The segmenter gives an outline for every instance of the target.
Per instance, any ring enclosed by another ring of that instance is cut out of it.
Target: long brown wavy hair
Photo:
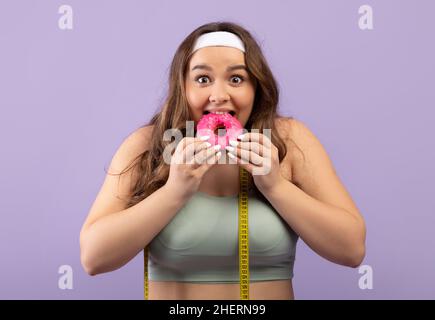
[[[245,29],[239,25],[231,22],[214,22],[200,26],[184,39],[177,50],[170,66],[169,85],[167,96],[160,111],[155,114],[149,122],[141,127],[152,126],[152,141],[150,141],[150,148],[137,156],[119,175],[123,174],[134,168],[136,174],[130,185],[130,192],[127,202],[127,208],[135,205],[163,186],[168,179],[170,166],[163,161],[163,149],[173,141],[163,141],[163,135],[166,130],[172,128],[179,129],[186,137],[186,121],[192,118],[185,91],[185,77],[192,52],[193,45],[198,37],[205,33],[220,31],[232,32],[241,38],[245,46],[245,58],[247,69],[256,89],[252,112],[245,127],[249,132],[253,129],[257,129],[261,134],[265,128],[271,129],[271,141],[279,149],[279,162],[281,163],[288,152],[284,140],[276,133],[275,118],[286,118],[278,114],[277,109],[279,98],[279,90],[275,79],[266,61],[260,48],[252,35]],[[252,177],[249,173],[249,188],[265,200],[252,181]]]

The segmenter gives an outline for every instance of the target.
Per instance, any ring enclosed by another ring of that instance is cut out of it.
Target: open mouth
[[[230,111],[228,112],[231,116],[235,116],[236,115],[235,111]],[[210,113],[209,111],[205,111],[204,110],[203,115],[206,115]]]

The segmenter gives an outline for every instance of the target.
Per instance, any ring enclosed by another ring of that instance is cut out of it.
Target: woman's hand
[[[184,137],[178,144],[170,160],[170,170],[168,179],[166,185],[170,187],[175,192],[180,194],[184,197],[189,197],[197,191],[204,175],[212,166],[216,164],[222,153],[209,143],[204,141],[199,138],[191,137]]]
[[[272,144],[271,140],[263,134],[255,132],[251,132],[239,136],[238,141],[230,141],[231,147],[227,146],[227,153],[231,159],[234,159],[238,165],[245,169],[252,174],[254,182],[258,189],[263,193],[267,192],[281,183],[284,179],[280,172],[278,150],[276,146]]]

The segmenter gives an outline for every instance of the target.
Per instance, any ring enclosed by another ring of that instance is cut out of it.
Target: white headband
[[[233,47],[242,51],[245,52],[245,47],[242,41],[238,36],[233,33],[225,31],[219,31],[215,32],[205,33],[198,37],[193,48],[192,53],[199,49],[204,47],[215,46],[222,46]]]

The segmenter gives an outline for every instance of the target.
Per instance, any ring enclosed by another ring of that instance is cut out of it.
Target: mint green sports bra
[[[238,195],[219,197],[197,191],[173,218],[149,244],[148,275],[151,281],[171,281],[205,283],[239,283],[238,238]],[[267,202],[262,201],[252,190],[248,193],[249,263],[250,282],[291,279],[293,275],[293,270],[298,236],[281,217],[277,211]]]

